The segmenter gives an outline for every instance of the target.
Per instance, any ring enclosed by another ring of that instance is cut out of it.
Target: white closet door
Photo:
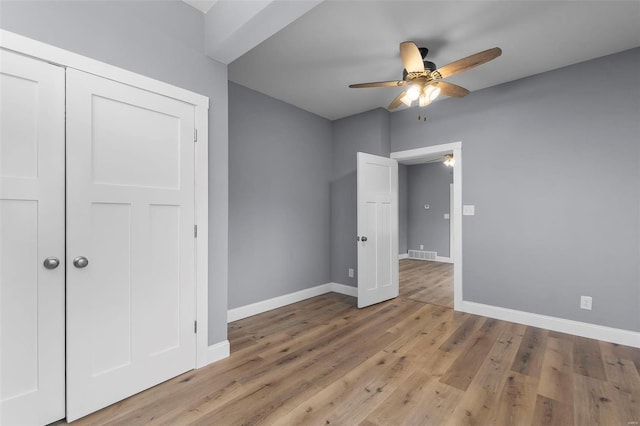
[[[195,367],[194,192],[194,107],[183,102],[92,75],[69,69],[67,73],[67,419],[71,421],[175,376]],[[77,257],[89,260],[87,265],[73,263]]]
[[[41,61],[0,50],[0,352],[0,425],[42,425],[63,418],[65,412],[64,389],[64,291],[65,286],[64,207],[64,118],[65,89],[64,69]],[[43,263],[47,257],[58,258],[59,266],[51,259],[48,270]]]

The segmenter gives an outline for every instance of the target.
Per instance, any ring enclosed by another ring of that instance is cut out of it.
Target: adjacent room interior
[[[453,198],[453,168],[443,163],[448,159],[445,154],[427,163],[406,165],[400,164],[399,174],[400,196],[400,211],[399,215],[400,231],[399,256],[400,290],[404,297],[438,305],[453,308],[453,257],[451,256],[453,236],[453,221],[451,217]]]
[[[0,423],[5,424],[287,424],[519,424],[536,425],[637,424],[640,420],[640,29],[640,1],[477,1],[473,2],[284,0],[58,1],[0,1],[2,176]]]

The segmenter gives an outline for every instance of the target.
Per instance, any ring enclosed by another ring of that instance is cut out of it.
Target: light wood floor
[[[421,302],[435,304],[441,306],[453,308],[453,264],[437,262],[408,259],[404,259],[399,261],[399,281],[400,297],[411,299]]]
[[[356,308],[354,298],[331,293],[229,324],[232,357],[202,369],[185,374],[80,420],[76,424],[251,425],[471,425],[635,425],[640,419],[640,349],[631,348],[457,312],[451,309],[402,297],[361,310]]]

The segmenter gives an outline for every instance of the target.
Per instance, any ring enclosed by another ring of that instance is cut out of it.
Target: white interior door
[[[357,157],[357,200],[358,266],[358,307],[362,308],[386,300],[397,297],[399,292],[398,253],[398,166],[396,160],[358,152]]]
[[[69,69],[67,73],[67,420],[73,420],[189,370],[195,367],[194,192],[194,107],[180,101],[92,75]]]
[[[5,51],[0,49],[0,355],[0,425],[42,425],[63,418],[65,411],[64,388],[64,318],[65,264],[64,227],[64,132],[65,84],[63,68]],[[49,269],[45,268],[44,260],[50,258]]]

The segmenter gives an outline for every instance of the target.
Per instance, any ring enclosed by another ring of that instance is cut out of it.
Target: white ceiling
[[[640,1],[394,1],[346,1],[326,0],[234,61],[229,66],[229,79],[235,82],[329,119],[336,119],[379,107],[386,107],[399,92],[401,88],[348,89],[350,83],[402,79],[402,69],[398,49],[399,42],[411,40],[430,49],[428,58],[440,67],[459,58],[496,46],[503,48],[503,55],[490,63],[448,79],[473,91],[598,57],[640,46]],[[593,69],[594,84],[602,84],[616,75],[601,75]]]

